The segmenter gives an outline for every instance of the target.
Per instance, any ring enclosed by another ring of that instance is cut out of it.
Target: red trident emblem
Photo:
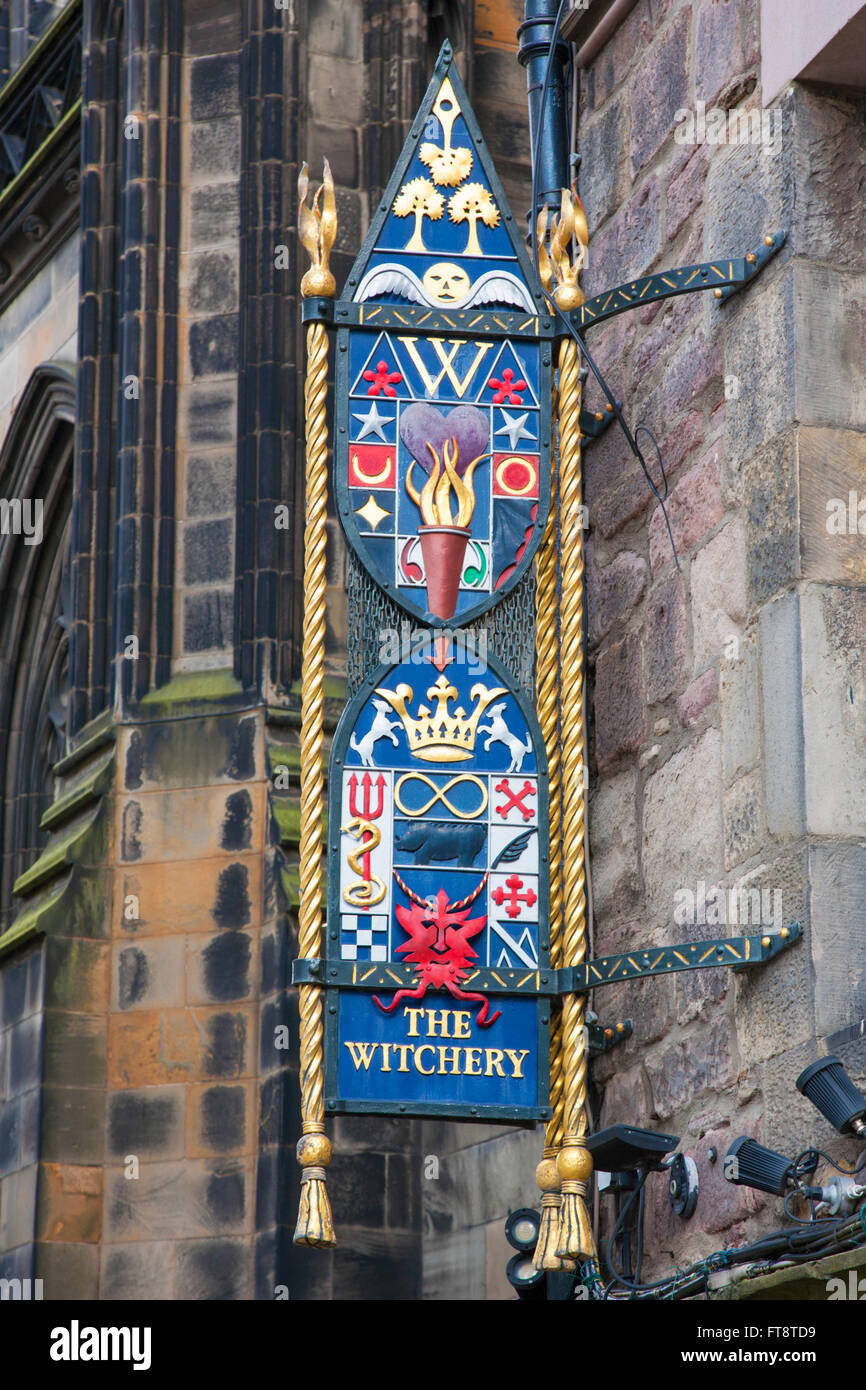
[[[375,783],[378,795],[375,810],[372,804],[372,790],[373,782],[369,772],[365,772],[361,781],[363,791],[362,806],[358,807],[358,777],[354,772],[349,780],[349,806],[351,818],[342,829],[360,841],[359,848],[347,852],[347,860],[351,868],[359,877],[359,881],[350,885],[343,893],[344,899],[354,907],[365,909],[383,900],[386,890],[381,879],[371,872],[371,854],[381,841],[381,834],[373,822],[381,817],[384,807],[385,777],[380,773]]]
[[[500,783],[496,784],[495,790],[510,798],[507,802],[494,808],[496,813],[503,816],[507,815],[512,808],[519,809],[525,822],[533,817],[533,810],[524,804],[524,798],[530,795],[535,795],[535,788],[532,783],[525,781],[522,789],[518,791],[512,789],[508,779],[504,778]]]

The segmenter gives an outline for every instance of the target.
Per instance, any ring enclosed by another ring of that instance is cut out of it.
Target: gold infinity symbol
[[[397,781],[394,794],[394,800],[397,807],[403,813],[412,817],[423,816],[439,801],[459,820],[475,819],[485,811],[488,800],[488,793],[486,785],[480,778],[472,774],[460,774],[451,778],[442,788],[438,788],[431,778],[419,772],[412,771],[404,774]],[[472,783],[481,793],[481,800],[476,810],[465,812],[454,806],[448,798],[448,792],[455,786],[466,782]],[[419,781],[428,787],[434,793],[425,805],[413,809],[406,807],[401,799],[401,791],[404,785],[412,781]]]

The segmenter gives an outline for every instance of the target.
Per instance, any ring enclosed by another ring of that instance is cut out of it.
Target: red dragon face
[[[450,904],[445,890],[440,890],[435,899],[427,903],[400,883],[411,899],[411,907],[396,906],[397,919],[410,938],[397,948],[397,953],[404,955],[405,962],[415,966],[419,984],[415,990],[399,990],[390,1004],[386,1006],[374,995],[374,1002],[385,1012],[393,1012],[403,998],[422,998],[428,988],[438,989],[445,988],[455,999],[483,1003],[477,1019],[480,1027],[490,1026],[499,1016],[499,1010],[488,1019],[489,1000],[486,996],[464,992],[459,986],[478,955],[469,943],[484,928],[486,916],[469,918],[470,907],[458,903]],[[469,902],[478,894],[486,881],[487,874]]]

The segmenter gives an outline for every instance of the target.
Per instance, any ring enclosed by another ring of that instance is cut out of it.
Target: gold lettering
[[[495,344],[476,341],[474,345],[478,350],[473,362],[462,380],[458,377],[453,364],[455,358],[463,344],[463,340],[450,340],[450,352],[446,353],[443,340],[432,338],[427,340],[434,351],[441,365],[441,370],[435,378],[428,371],[416,347],[417,337],[400,336],[399,341],[404,344],[431,397],[435,396],[444,377],[448,377],[458,397],[462,399],[468,387],[472,381],[484,356]]]
[[[438,1049],[439,1059],[438,1074],[445,1074],[447,1070],[446,1063],[446,1056],[450,1053],[451,1071],[451,1075],[460,1075],[460,1069],[459,1062],[461,1049],[454,1047],[447,1048],[440,1045]]]
[[[499,1049],[485,1049],[486,1064],[485,1069],[485,1075],[489,1076],[493,1075],[494,1067],[497,1075],[504,1078],[505,1074],[502,1068],[503,1051]]]
[[[390,1042],[389,1044],[382,1043],[382,1065],[380,1069],[383,1072],[390,1072],[391,1068],[389,1059],[391,1046]]]
[[[371,1062],[379,1045],[378,1043],[347,1042],[344,1044],[348,1047],[357,1072],[363,1064],[364,1070],[369,1070]]]
[[[406,1061],[406,1056],[409,1051],[414,1051],[414,1045],[410,1044],[393,1044],[394,1051],[400,1054],[400,1064],[398,1068],[398,1072],[408,1072],[409,1068]]]
[[[481,1048],[468,1048],[464,1050],[465,1060],[465,1075],[481,1075]]]
[[[422,1066],[420,1060],[422,1053],[428,1051],[435,1056],[436,1049],[431,1044],[425,1044],[416,1049],[414,1055],[414,1061],[416,1069],[424,1075],[433,1075],[436,1067],[432,1064],[428,1069]]]
[[[509,1049],[505,1049],[507,1055],[513,1067],[513,1079],[523,1079],[523,1074],[522,1069],[524,1060],[528,1056],[529,1050],[527,1049],[519,1052]]]
[[[421,1008],[413,1008],[406,1006],[403,1010],[404,1017],[409,1016],[409,1024],[408,1037],[415,1037],[419,1036],[418,1029],[418,1018],[423,1017],[425,1013],[425,1009]]]
[[[470,1015],[470,1011],[455,1011],[454,1016],[455,1022],[453,1035],[455,1039],[467,1039],[471,1037],[471,1033],[469,1025]]]
[[[445,1038],[451,1037],[448,1027],[448,1020],[452,1012],[444,1008],[438,1012],[432,1009],[427,1011],[427,1033],[429,1037],[437,1036],[437,1026],[439,1029],[438,1036]]]

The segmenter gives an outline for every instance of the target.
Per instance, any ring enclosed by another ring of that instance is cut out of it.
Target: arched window
[[[72,497],[75,402],[73,369],[50,362],[36,369],[20,400],[0,452],[0,770],[0,933],[9,925],[13,912],[12,889],[15,880],[36,858],[47,838],[38,825],[54,794],[53,765],[65,751],[70,613],[69,544]]]

